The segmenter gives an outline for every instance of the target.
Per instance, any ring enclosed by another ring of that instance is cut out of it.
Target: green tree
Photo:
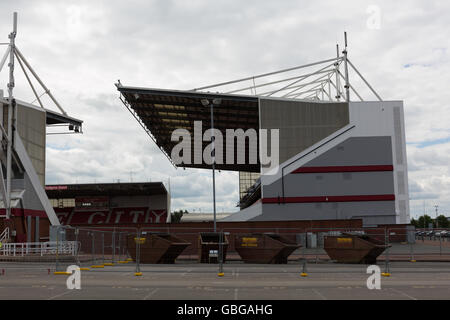
[[[413,218],[412,218],[410,222],[411,225],[415,226],[415,228],[420,228],[419,221]]]
[[[184,214],[188,214],[188,211],[186,210],[177,210],[179,211],[174,211],[171,215],[171,222],[174,223],[178,223],[180,222],[182,217]]]
[[[427,215],[422,215],[424,216],[419,217],[418,222],[418,227],[421,228],[428,228],[429,224],[432,223],[433,223],[433,221],[431,217]]]
[[[439,215],[436,220],[437,222],[437,226],[440,228],[449,228],[450,224],[448,220],[444,215]]]

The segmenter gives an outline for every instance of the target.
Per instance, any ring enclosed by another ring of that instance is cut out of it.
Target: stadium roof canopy
[[[77,184],[55,185],[46,185],[45,189],[48,197],[56,199],[64,199],[82,196],[116,196],[139,195],[156,195],[160,194],[163,195],[167,194],[167,190],[162,182],[149,182],[147,183],[110,183],[100,184],[96,183],[92,184]]]
[[[201,103],[202,98],[211,101],[216,98],[220,98],[222,103],[214,106],[214,128],[220,129],[224,138],[226,129],[252,129],[259,130],[259,100],[270,98],[316,102],[351,101],[350,94],[360,100],[364,101],[361,95],[349,81],[349,69],[367,85],[366,91],[371,92],[378,100],[382,101],[381,97],[375,91],[347,57],[347,44],[342,55],[328,59],[303,65],[206,86],[185,91],[124,86],[119,81],[116,85],[121,95],[120,99],[166,156],[174,163],[171,157],[171,151],[178,141],[172,143],[171,138],[172,131],[176,129],[187,129],[191,135],[194,131],[194,121],[202,121],[203,127],[203,132],[211,127],[210,118],[210,108]],[[216,164],[216,169],[255,172],[260,172],[260,164],[250,164],[245,164]],[[178,165],[185,167],[210,168],[211,165],[203,164],[184,164]],[[248,143],[246,142],[245,151],[248,158]],[[203,150],[210,142],[203,142]],[[344,68],[340,70],[342,63]]]
[[[83,121],[58,112],[53,111],[48,109],[45,109],[46,113],[46,123],[47,125],[66,124],[75,126],[81,128],[82,126]]]
[[[194,121],[202,121],[202,133],[211,127],[211,110],[209,106],[204,106],[200,100],[207,99],[212,103],[213,99],[220,98],[222,102],[218,105],[214,105],[214,128],[219,129],[225,138],[225,129],[241,129],[245,131],[249,129],[259,130],[258,98],[253,96],[173,90],[132,87],[126,87],[119,84],[118,89],[121,94],[121,100],[157,145],[171,161],[171,150],[179,141],[171,141],[172,132],[176,129],[187,129],[193,136],[194,130]],[[223,170],[229,170],[259,172],[260,168],[259,164],[216,164],[216,169]],[[183,164],[177,166],[197,168],[211,168],[203,160],[201,164]],[[211,141],[203,141],[203,150]]]

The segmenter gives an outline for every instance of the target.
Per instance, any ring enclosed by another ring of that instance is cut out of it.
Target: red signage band
[[[395,200],[395,194],[387,194],[385,195],[363,195],[341,196],[322,196],[300,197],[281,197],[263,198],[262,203],[270,204],[285,203],[307,203],[330,202],[350,202],[373,201],[391,201]]]
[[[393,171],[393,165],[367,165],[363,166],[331,166],[309,167],[301,167],[297,169],[292,172],[293,174],[304,173],[321,173],[344,172],[372,172],[389,171]]]

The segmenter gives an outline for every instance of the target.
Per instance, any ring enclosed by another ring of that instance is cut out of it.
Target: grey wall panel
[[[46,113],[42,110],[18,105],[17,122],[18,131],[35,170],[43,186],[45,186],[45,165],[46,131]]]
[[[284,176],[284,197],[299,196],[347,195],[395,194],[393,172],[387,172],[364,172],[342,173],[311,173],[291,174]],[[307,163],[304,167],[350,166],[373,165],[388,165],[392,164],[392,154],[391,141],[390,137],[356,137],[348,139],[334,148],[328,151]],[[263,193],[265,198],[283,196],[282,185],[282,180],[280,179],[271,184],[263,186]]]
[[[348,139],[342,143],[304,165],[307,166],[340,166],[363,165],[388,165],[393,164],[392,146],[391,137],[387,136],[383,136],[381,137],[353,137]]]
[[[368,195],[394,194],[394,183],[393,172],[363,172],[341,173],[311,173],[291,174],[284,177],[284,197],[313,196],[321,196]],[[268,186],[264,186],[264,197],[266,198],[282,196],[282,191],[281,180],[279,180]]]
[[[403,158],[403,141],[402,136],[403,136],[402,132],[403,132],[402,128],[401,113],[400,107],[395,107],[393,108],[394,130],[395,148],[396,156],[396,164],[402,165],[404,161]]]
[[[302,151],[328,136],[349,123],[349,111],[347,103],[314,103],[302,101],[287,101],[272,99],[260,99],[260,121],[261,129],[279,129],[279,135],[280,141],[279,150],[280,164]]]
[[[404,171],[398,171],[397,174],[398,193],[400,195],[405,195],[406,193],[405,176],[405,175]]]
[[[395,223],[395,205],[394,201],[371,201],[367,202],[352,202],[330,203],[312,203],[290,204],[263,204],[262,215],[256,217],[250,220],[257,221],[297,220],[316,220],[339,219],[364,218],[366,225],[369,224]]]

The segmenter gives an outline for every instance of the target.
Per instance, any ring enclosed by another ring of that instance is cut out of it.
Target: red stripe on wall
[[[262,203],[270,204],[285,203],[307,203],[330,202],[349,202],[372,201],[391,201],[395,200],[395,194],[388,194],[386,195],[364,195],[342,196],[324,196],[302,197],[287,197],[263,198]]]
[[[343,172],[366,172],[389,171],[393,171],[393,165],[367,165],[365,166],[333,166],[311,167],[301,167],[291,172],[295,174],[302,173],[320,173]]]
[[[23,216],[42,217],[47,217],[47,215],[45,211],[39,210],[28,209],[12,208],[11,211],[12,216]],[[4,215],[6,213],[5,209],[0,209],[0,214]]]

